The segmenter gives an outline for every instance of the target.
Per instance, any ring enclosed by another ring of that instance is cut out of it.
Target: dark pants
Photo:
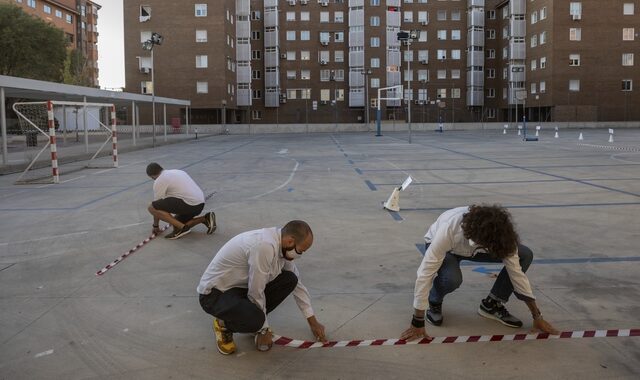
[[[160,199],[152,202],[152,206],[157,210],[165,211],[171,214],[174,214],[176,219],[182,223],[186,223],[200,214],[204,207],[204,203],[196,205],[189,205],[181,199],[172,197]]]
[[[440,304],[446,295],[452,292],[460,286],[463,280],[460,268],[460,261],[465,260],[480,262],[500,263],[503,261],[487,253],[479,253],[472,257],[461,257],[448,251],[434,281],[429,296],[429,302],[435,304]],[[506,303],[513,292],[513,286],[505,267],[503,267],[497,277],[491,290],[490,294],[494,299]],[[518,248],[519,262],[523,272],[527,271],[533,259],[533,252],[527,247],[520,244]]]
[[[261,329],[265,320],[265,315],[261,309],[247,298],[248,289],[242,288],[232,288],[224,292],[222,292],[214,288],[210,294],[206,295],[200,295],[199,300],[204,311],[213,316],[224,321],[225,326],[230,332],[245,333],[254,333]],[[266,300],[267,314],[274,310],[296,287],[298,280],[297,276],[293,272],[287,271],[283,271],[275,279],[267,284],[264,291]]]

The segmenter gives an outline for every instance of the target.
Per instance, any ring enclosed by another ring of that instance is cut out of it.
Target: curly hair
[[[463,219],[461,224],[465,238],[473,240],[477,244],[487,249],[489,253],[500,259],[504,259],[517,250],[519,242],[519,237],[516,231],[511,215],[503,206],[497,205],[471,205],[468,212],[463,215]]]

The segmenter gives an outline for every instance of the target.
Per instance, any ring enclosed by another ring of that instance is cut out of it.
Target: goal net
[[[59,162],[81,161],[82,165],[71,168],[64,168],[66,172],[87,168],[95,168],[118,167],[115,105],[108,103],[92,103],[57,101],[42,101],[40,102],[21,102],[13,104],[13,109],[18,117],[18,123],[21,131],[25,138],[27,149],[26,153],[28,164],[16,181],[16,184],[41,183],[60,183]],[[104,148],[111,141],[111,152]],[[40,142],[45,144],[40,150],[36,149]],[[50,156],[44,155],[45,150],[50,150]],[[109,156],[108,160],[100,158],[105,156]]]

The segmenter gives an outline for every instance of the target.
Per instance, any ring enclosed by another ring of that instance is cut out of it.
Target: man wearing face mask
[[[229,240],[218,252],[205,271],[197,288],[201,305],[205,312],[214,316],[213,326],[219,352],[225,355],[232,354],[236,349],[232,333],[255,333],[256,348],[262,352],[271,349],[273,335],[268,323],[267,314],[274,310],[291,292],[297,304],[306,319],[315,338],[321,341],[326,341],[324,326],[317,321],[310,303],[310,296],[306,288],[299,280],[299,273],[293,261],[310,248],[313,242],[313,233],[305,221],[295,220],[287,223],[282,229],[274,227],[244,232]]]
[[[466,260],[480,262],[505,263],[498,276],[488,296],[480,302],[478,313],[483,317],[495,320],[509,327],[518,328],[524,325],[519,319],[509,313],[504,305],[513,293],[519,299],[525,302],[532,314],[534,328],[550,334],[558,334],[557,330],[544,320],[538,308],[528,279],[525,274],[533,259],[533,253],[529,248],[521,244],[509,212],[498,205],[474,205],[467,207],[459,207],[444,212],[430,227],[425,236],[426,252],[417,273],[414,294],[414,312],[410,327],[401,335],[401,339],[410,340],[423,337],[429,337],[424,327],[425,319],[433,325],[440,326],[443,322],[442,308],[444,297],[459,287],[463,281],[459,261]]]

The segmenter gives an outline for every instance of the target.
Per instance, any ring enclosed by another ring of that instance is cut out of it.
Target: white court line
[[[52,349],[34,355],[34,358],[38,358],[52,354],[55,351]]]

